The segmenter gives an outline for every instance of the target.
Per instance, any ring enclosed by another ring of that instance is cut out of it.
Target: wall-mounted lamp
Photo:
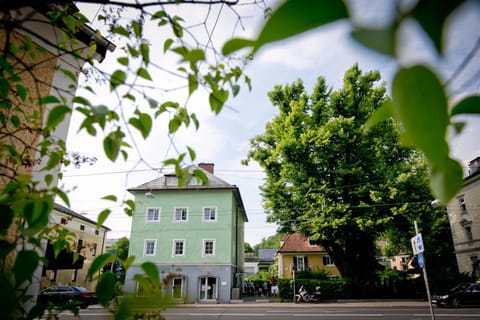
[[[145,193],[145,197],[149,199],[151,199],[155,198],[154,194],[150,191],[149,191]]]
[[[443,206],[443,205],[440,200],[436,199],[431,202],[431,206],[434,208],[438,208],[442,206]]]

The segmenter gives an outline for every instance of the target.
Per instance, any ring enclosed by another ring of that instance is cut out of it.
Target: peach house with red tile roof
[[[310,271],[314,272],[327,271],[332,278],[339,278],[340,274],[333,261],[326,251],[322,246],[311,243],[307,237],[299,233],[294,233],[282,237],[280,249],[277,254],[278,256],[279,278],[293,278],[293,271]]]

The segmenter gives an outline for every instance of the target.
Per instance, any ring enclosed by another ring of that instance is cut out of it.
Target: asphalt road
[[[166,320],[212,320],[216,319],[227,320],[253,319],[272,320],[295,319],[301,320],[322,319],[344,320],[361,319],[383,319],[404,320],[408,319],[419,320],[427,319],[446,320],[470,320],[480,319],[480,308],[463,308],[455,309],[434,307],[433,317],[426,302],[416,301],[377,301],[373,302],[355,301],[335,303],[305,304],[281,303],[256,303],[204,305],[200,304],[192,305],[183,305],[165,310],[162,314]],[[93,306],[80,312],[80,319],[89,319],[96,320],[113,318],[106,310],[97,306]],[[75,319],[72,315],[65,313],[60,315],[59,319],[65,320]]]

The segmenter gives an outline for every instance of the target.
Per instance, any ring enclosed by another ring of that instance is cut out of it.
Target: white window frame
[[[172,256],[185,256],[186,247],[186,243],[185,239],[174,239],[172,242]],[[176,247],[177,243],[182,243],[182,252],[181,254],[177,254],[176,251]]]
[[[173,219],[174,223],[183,223],[188,222],[189,218],[189,208],[187,207],[175,207],[174,210],[173,215]],[[177,210],[186,210],[186,218],[185,220],[181,219],[182,220],[177,220]]]
[[[323,265],[327,266],[335,266],[335,265],[332,258],[328,255],[324,255],[326,256],[323,256],[322,260],[324,260],[321,262],[330,262]]]
[[[161,208],[159,207],[148,207],[146,210],[146,218],[145,216],[146,223],[159,223],[160,221],[161,212]],[[158,215],[157,219],[150,219],[149,211],[151,210],[158,210]]]
[[[202,221],[205,222],[210,223],[217,222],[218,212],[218,211],[217,207],[213,206],[209,206],[207,207],[203,207],[202,210]],[[210,214],[209,217],[211,217],[211,210],[213,209],[215,213],[215,219],[205,219],[205,212],[207,209],[210,210]]]
[[[306,270],[305,256],[295,256],[296,262],[296,271],[306,271],[307,269]]]
[[[155,239],[144,239],[144,251],[143,249],[144,256],[155,256],[156,254],[156,248],[157,240]],[[147,253],[147,247],[148,243],[153,243],[153,253]]]
[[[216,240],[214,239],[204,239],[202,243],[202,256],[205,257],[210,257],[215,256],[216,246]],[[206,253],[207,246],[206,246],[208,242],[212,242],[212,253]]]

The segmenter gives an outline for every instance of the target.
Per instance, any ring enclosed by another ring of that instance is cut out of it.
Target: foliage
[[[474,114],[480,113],[480,95],[470,94],[457,101],[448,96],[448,82],[442,83],[442,72],[437,68],[423,64],[400,66],[394,78],[392,86],[393,99],[384,101],[381,107],[370,116],[365,132],[382,121],[392,117],[401,123],[401,140],[404,145],[412,146],[422,151],[430,164],[431,174],[431,188],[435,197],[445,204],[454,197],[462,185],[463,180],[462,167],[457,161],[451,158],[449,146],[446,140],[447,129],[451,127],[453,131],[459,133],[464,129],[464,123],[457,119],[457,115]],[[388,21],[378,27],[364,26],[357,22],[352,14],[353,10],[340,0],[332,1],[321,1],[314,4],[298,0],[289,0],[281,3],[272,13],[255,40],[236,38],[226,43],[223,48],[223,53],[228,54],[245,47],[252,47],[253,54],[266,44],[302,33],[309,30],[348,18],[352,28],[352,37],[366,47],[378,52],[395,57],[401,63],[399,48],[403,45],[400,34],[406,24],[411,25],[413,21],[433,45],[437,54],[442,55],[445,50],[445,35],[449,18],[456,10],[468,1],[462,0],[437,2],[432,0],[418,1],[408,6],[402,5],[400,0],[392,8]],[[458,74],[473,56],[469,54],[454,75]]]
[[[200,126],[197,116],[188,106],[191,97],[198,92],[206,93],[206,102],[213,114],[219,114],[228,99],[238,95],[241,83],[250,86],[250,80],[234,60],[223,58],[211,43],[211,34],[208,35],[208,46],[195,38],[182,18],[173,13],[178,6],[185,5],[180,1],[144,5],[136,2],[117,3],[107,7],[101,0],[104,11],[96,17],[107,27],[106,34],[115,39],[119,55],[113,70],[103,70],[94,59],[102,59],[105,52],[114,50],[114,45],[104,38],[101,32],[87,27],[89,22],[70,1],[14,2],[2,2],[0,20],[0,128],[0,163],[2,170],[0,177],[0,282],[3,318],[30,319],[49,313],[53,317],[59,310],[48,310],[35,304],[37,274],[45,260],[43,247],[50,240],[56,255],[63,249],[70,250],[71,235],[59,230],[54,238],[49,231],[49,216],[57,197],[69,206],[68,193],[57,186],[57,181],[63,177],[58,168],[71,164],[94,163],[96,159],[67,152],[61,129],[74,111],[84,116],[79,129],[100,140],[106,157],[112,161],[127,160],[132,152],[140,153],[135,140],[148,138],[161,119],[167,119],[170,139],[183,128]],[[112,311],[118,319],[140,317],[133,312],[138,301],[143,309],[153,302],[166,303],[157,268],[152,264],[142,263],[142,273],[135,276],[145,295],[140,301],[128,293],[123,292],[123,298]],[[108,263],[119,262],[128,269],[134,261],[134,257],[127,257],[122,253],[121,257],[111,254],[100,255],[94,261],[88,273],[97,283],[96,291],[102,305],[109,305],[119,292],[119,280],[112,271],[100,272]],[[158,98],[158,92],[166,92],[171,88],[160,88],[154,80],[165,72],[177,76],[187,94],[183,100],[177,96]],[[85,65],[83,71],[89,76],[89,80],[107,84],[111,106],[96,103],[98,93],[87,83],[77,92],[80,70]],[[195,161],[195,151],[188,147],[184,152],[178,151],[177,156],[163,161],[163,166],[173,166],[181,184],[189,178],[181,169],[183,161]],[[119,199],[114,195],[107,195],[102,199],[120,204],[129,217],[134,211],[134,202],[128,199]],[[177,57],[177,62],[172,64],[173,70],[161,69],[158,59]],[[107,208],[99,211],[97,225],[103,225],[112,211]],[[146,27],[154,25],[159,38],[152,41],[146,38]],[[163,52],[153,54],[152,45],[160,40],[163,45]],[[55,71],[60,80],[57,87],[51,85]],[[226,2],[219,0],[204,5],[222,5]],[[205,181],[206,176],[197,172],[197,178]],[[124,12],[124,7],[132,7],[134,11]],[[78,315],[78,307],[73,306],[72,311]],[[48,38],[42,31],[44,26],[48,31]]]
[[[244,243],[244,253],[255,253],[255,251],[249,243],[245,242]]]
[[[297,293],[299,288],[303,285],[306,290],[311,293],[314,293],[316,287],[320,286],[321,290],[321,300],[329,300],[343,298],[344,296],[344,291],[345,283],[343,280],[339,279],[322,280],[318,279],[305,279],[299,278],[294,280],[290,279],[280,279],[278,284],[279,288],[279,296],[282,301],[293,301],[294,293],[294,288]]]
[[[299,279],[317,279],[324,280],[328,279],[328,277],[329,273],[327,271],[323,270],[315,272],[311,271],[298,271],[295,273],[295,277]]]
[[[377,263],[375,259],[375,241],[388,230],[398,230],[406,236],[413,225],[413,220],[429,216],[433,210],[430,206],[431,196],[428,191],[428,173],[424,168],[422,159],[414,150],[400,146],[398,140],[398,125],[392,120],[385,121],[370,130],[368,134],[363,134],[365,121],[387,100],[384,85],[375,86],[380,79],[378,72],[362,73],[356,65],[345,73],[343,87],[337,91],[328,88],[323,78],[319,78],[312,94],[307,94],[301,81],[285,86],[277,86],[269,95],[271,102],[279,111],[278,115],[266,125],[265,132],[252,139],[248,160],[254,159],[265,169],[267,177],[265,184],[261,188],[265,206],[272,212],[267,218],[272,222],[277,222],[284,232],[299,231],[323,246],[332,258],[342,277],[357,281],[365,281],[375,278]]]
[[[113,243],[110,249],[111,250],[115,251],[116,253],[120,259],[124,260],[128,257],[129,245],[129,239],[126,237],[122,237]]]
[[[266,238],[262,238],[262,240],[257,244],[254,247],[255,253],[256,251],[258,255],[258,249],[263,248],[267,249],[280,248],[280,242],[281,238],[285,235],[282,233],[277,233],[277,234],[270,236]]]
[[[262,271],[260,271],[245,279],[245,281],[250,282],[269,282],[271,277],[271,276],[268,272]]]

